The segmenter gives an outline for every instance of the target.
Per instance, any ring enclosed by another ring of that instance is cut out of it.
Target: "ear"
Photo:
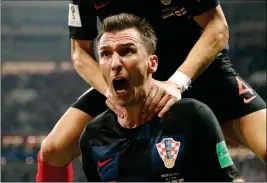
[[[148,69],[148,73],[155,73],[157,69],[158,65],[158,57],[155,55],[151,55],[149,59],[151,60],[149,60]]]

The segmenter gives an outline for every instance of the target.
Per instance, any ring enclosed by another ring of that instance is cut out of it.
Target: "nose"
[[[112,62],[111,67],[112,71],[120,71],[122,69],[122,65],[120,55],[118,53],[114,53],[112,56]]]

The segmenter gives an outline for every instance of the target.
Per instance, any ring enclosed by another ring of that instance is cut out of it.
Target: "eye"
[[[100,54],[101,57],[106,57],[110,55],[111,53],[107,51],[102,51]]]
[[[128,48],[124,48],[119,51],[119,54],[122,56],[128,55],[132,53],[133,53],[133,49],[129,47]]]

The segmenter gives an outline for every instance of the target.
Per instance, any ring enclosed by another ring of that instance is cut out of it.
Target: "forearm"
[[[203,33],[199,39],[191,50],[186,59],[183,63],[178,69],[177,71],[179,71],[187,75],[192,81],[196,79],[212,62],[220,51],[222,51],[226,44],[227,44],[229,35],[227,25],[220,22],[211,20],[206,27],[203,32]]]
[[[87,82],[93,87],[97,90],[104,95],[107,89],[107,86],[101,74],[99,67],[99,63],[95,61],[95,59],[89,55],[93,55],[93,53],[88,53],[84,50],[79,48],[78,49],[77,48],[73,54],[73,56],[74,66],[79,75]]]

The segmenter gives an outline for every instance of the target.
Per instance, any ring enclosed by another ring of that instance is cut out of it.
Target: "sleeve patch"
[[[69,9],[68,20],[68,24],[69,26],[78,27],[82,27],[80,16],[78,5],[76,5],[69,3]]]
[[[226,145],[225,141],[224,140],[216,144],[216,149],[217,155],[221,168],[225,168],[229,166],[233,165],[233,162]]]

